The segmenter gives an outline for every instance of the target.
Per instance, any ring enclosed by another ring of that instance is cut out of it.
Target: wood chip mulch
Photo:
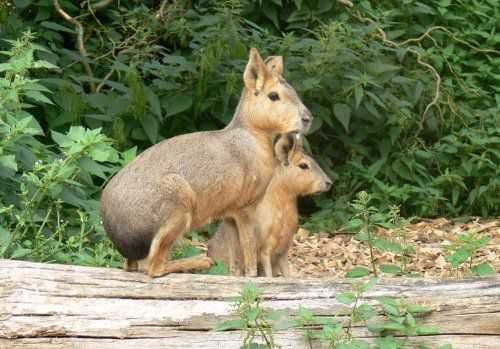
[[[408,266],[408,271],[427,278],[443,278],[456,277],[457,273],[446,260],[446,253],[443,246],[452,244],[460,233],[474,231],[491,237],[488,246],[478,251],[474,259],[474,263],[487,262],[500,273],[500,220],[482,220],[478,219],[465,223],[456,223],[451,220],[440,218],[432,220],[426,220],[408,226],[410,241],[414,244],[416,251]],[[370,266],[369,249],[352,235],[338,232],[313,234],[303,229],[298,230],[289,257],[296,276],[305,277],[324,277],[343,278],[347,272],[356,266]],[[399,264],[393,253],[385,253],[375,252],[378,264]],[[387,238],[391,236],[391,230],[380,229],[379,233]],[[458,277],[467,276],[467,270],[459,270]]]

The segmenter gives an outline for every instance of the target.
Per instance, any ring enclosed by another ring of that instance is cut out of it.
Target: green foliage
[[[50,52],[46,49],[32,43],[34,37],[28,30],[21,39],[9,42],[13,48],[3,53],[10,58],[0,66],[0,126],[0,185],[3,189],[0,195],[0,230],[1,236],[0,257],[63,262],[93,265],[116,265],[119,259],[107,240],[103,239],[103,232],[99,216],[99,206],[96,197],[104,180],[124,161],[111,145],[111,140],[98,129],[91,130],[78,126],[71,127],[67,133],[51,132],[52,145],[47,145],[38,140],[44,135],[44,131],[34,116],[38,107],[53,103],[48,96],[50,91],[36,79],[31,77],[32,72],[41,69],[57,69],[53,64],[35,58],[35,51]]]
[[[234,320],[229,320],[217,325],[215,330],[222,331],[232,329],[239,329],[245,331],[245,339],[244,337],[242,348],[265,348],[270,349],[279,348],[274,342],[273,333],[273,329],[282,329],[288,327],[288,323],[281,312],[276,311],[272,312],[267,310],[262,307],[262,290],[256,287],[251,283],[247,283],[242,290],[239,297],[234,301],[235,313],[238,318]],[[254,342],[259,337],[265,344],[259,344]]]
[[[272,329],[296,328],[302,333],[309,348],[312,349],[315,341],[319,341],[324,348],[337,349],[399,349],[408,348],[409,343],[406,337],[411,336],[427,335],[438,333],[438,329],[434,326],[426,326],[419,323],[421,317],[427,314],[432,310],[417,304],[412,304],[402,299],[388,298],[379,299],[381,314],[371,305],[363,302],[363,295],[375,286],[378,280],[373,278],[365,282],[354,283],[351,291],[336,294],[336,301],[349,307],[347,324],[343,324],[339,317],[316,316],[312,311],[304,307],[300,306],[294,317],[290,320],[283,312],[272,312],[265,309],[261,306],[263,290],[257,288],[252,284],[245,285],[240,295],[235,302],[235,311],[236,319],[226,321],[217,325],[215,329],[221,331],[233,329],[245,330],[246,334],[242,348],[276,348],[280,347],[273,340]],[[376,335],[374,347],[364,340],[353,337],[352,330],[354,325],[358,326],[363,324]],[[377,315],[381,315],[384,321],[371,322]],[[258,336],[266,344],[260,344],[253,342]],[[439,348],[451,348],[448,344]]]
[[[429,313],[431,310],[422,306],[408,303],[404,300],[389,298],[381,298],[379,302],[387,319],[387,321],[371,323],[368,327],[369,330],[375,333],[410,336],[435,334],[439,333],[438,329],[434,326],[426,326],[418,324],[417,318],[423,314]],[[396,348],[404,347],[402,341],[396,340],[392,337],[388,337],[387,340],[394,344]]]
[[[490,264],[483,262],[478,264],[474,262],[474,258],[477,252],[482,248],[486,247],[490,241],[490,237],[486,235],[482,235],[472,231],[458,235],[457,240],[450,245],[444,247],[448,254],[446,259],[456,271],[458,276],[459,269],[462,267],[468,267],[469,271],[478,276],[489,276],[495,274],[495,270]]]

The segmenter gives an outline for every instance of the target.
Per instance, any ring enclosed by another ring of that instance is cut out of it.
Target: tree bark
[[[155,279],[139,273],[128,273],[120,270],[0,260],[0,348],[64,349],[69,348],[149,348],[240,348],[243,337],[240,331],[215,332],[211,329],[220,322],[233,318],[231,300],[238,295],[245,283],[250,281],[264,290],[264,306],[270,309],[281,309],[293,315],[301,305],[310,309],[317,315],[321,315],[346,314],[348,309],[334,299],[336,294],[350,289],[350,281],[319,279],[250,278],[185,274],[174,274]],[[439,326],[441,334],[418,337],[417,341],[433,347],[450,342],[454,349],[500,349],[500,276],[486,279],[450,280],[444,281],[400,278],[384,279],[365,295],[364,301],[375,303],[376,298],[385,296],[405,297],[416,303],[430,307],[435,310],[423,320],[425,324]],[[282,348],[308,348],[300,332],[289,330],[276,333],[275,340]],[[369,338],[373,336],[363,326],[353,328],[354,337]]]

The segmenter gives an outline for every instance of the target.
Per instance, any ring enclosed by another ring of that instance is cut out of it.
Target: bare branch
[[[111,76],[115,71],[114,69],[111,69],[106,75],[103,79],[99,84],[97,87],[95,92],[98,93]]]
[[[163,19],[164,13],[165,8],[168,2],[168,0],[163,0],[159,9],[156,16],[158,18]]]
[[[415,49],[411,47],[408,47],[407,50],[412,53],[416,55],[418,64],[426,68],[432,72],[434,76],[435,80],[435,91],[434,96],[431,102],[425,108],[420,121],[419,126],[414,136],[417,137],[423,128],[423,127],[427,114],[432,106],[437,106],[440,96],[441,78],[439,74],[435,68],[431,65],[423,61],[420,53]],[[407,40],[402,43],[397,43],[393,41],[388,39],[386,34],[384,30],[379,26],[377,26],[377,31],[382,40],[383,43],[389,46],[394,47],[400,47],[407,43],[412,42],[418,41],[417,39],[413,39]],[[363,22],[368,22],[374,24],[378,24],[373,20],[363,16],[359,13],[355,16]],[[426,35],[427,34],[422,35],[420,40],[424,38]]]
[[[427,31],[420,36],[416,38],[411,38],[407,40],[400,43],[399,46],[403,46],[413,42],[420,42],[426,37],[433,39],[430,33],[437,30],[443,31],[449,35],[452,39],[468,47],[477,52],[488,53],[493,53],[500,54],[500,50],[490,49],[483,49],[476,47],[468,42],[459,38],[452,32],[446,28],[441,26],[433,26],[435,27],[430,27]]]
[[[93,79],[93,73],[91,68],[88,62],[87,63],[88,54],[84,45],[84,39],[83,41],[84,33],[84,29],[81,23],[77,20],[71,16],[65,11],[62,9],[58,0],[53,0],[54,6],[60,15],[67,21],[71,23],[76,27],[77,35],[77,43],[78,49],[80,53],[83,58],[82,63],[87,74]],[[94,81],[89,83],[91,92],[95,92],[96,88]]]

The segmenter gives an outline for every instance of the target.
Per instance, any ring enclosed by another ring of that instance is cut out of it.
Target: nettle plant
[[[364,191],[358,193],[357,198],[350,204],[354,215],[342,229],[356,231],[355,237],[367,245],[370,252],[370,257],[371,271],[376,277],[378,274],[378,269],[384,273],[397,274],[407,274],[408,264],[415,253],[415,248],[409,239],[408,232],[406,227],[411,222],[412,218],[401,218],[398,206],[391,206],[389,211],[381,211],[377,207],[370,205],[372,199],[371,195]],[[375,251],[395,253],[401,265],[393,264],[386,264],[378,265]],[[364,267],[357,267],[347,273],[347,277],[361,277],[369,274],[370,270]],[[378,232],[380,228],[385,228],[392,229],[392,235],[389,237],[383,237]]]
[[[238,318],[234,320],[229,320],[217,325],[215,330],[222,331],[233,329],[243,330],[245,333],[242,348],[247,349],[251,348],[254,349],[261,348],[274,349],[279,348],[274,339],[274,330],[290,328],[290,323],[283,312],[277,311],[270,311],[262,307],[262,296],[263,290],[258,288],[253,283],[247,283],[243,288],[238,298],[236,298],[233,304],[235,309],[234,313]],[[257,340],[264,343],[258,343]]]
[[[103,235],[99,214],[99,203],[97,199],[100,188],[110,174],[135,156],[135,149],[124,153],[120,156],[112,146],[111,140],[102,134],[100,129],[89,130],[79,126],[71,127],[67,133],[51,132],[52,143],[44,143],[48,138],[34,116],[53,102],[49,99],[50,91],[39,81],[31,77],[32,72],[42,69],[58,69],[53,64],[35,58],[35,53],[46,49],[33,43],[34,35],[28,31],[17,41],[9,41],[12,49],[1,53],[8,56],[8,60],[0,65],[0,187],[0,257],[97,265],[117,265],[119,258]]]
[[[486,262],[479,263],[475,261],[476,253],[482,248],[486,247],[492,237],[473,231],[471,231],[458,235],[457,240],[450,245],[444,247],[448,255],[446,259],[452,266],[455,271],[458,279],[460,270],[462,269],[466,272],[467,270],[473,274],[480,276],[488,276],[493,275],[496,273],[494,268]]]
[[[409,347],[408,336],[414,336],[434,334],[439,332],[435,326],[428,326],[420,324],[422,317],[430,313],[431,309],[410,302],[404,299],[385,297],[378,299],[376,307],[364,301],[364,294],[376,285],[378,278],[373,278],[367,281],[353,283],[352,290],[337,294],[335,300],[348,307],[333,316],[316,316],[312,310],[301,306],[292,318],[283,312],[271,311],[262,307],[262,289],[257,288],[252,284],[245,285],[240,295],[235,302],[235,311],[236,319],[226,321],[216,326],[216,330],[222,331],[232,329],[238,329],[246,332],[242,348],[264,348],[269,349],[280,348],[274,338],[274,330],[295,328],[304,336],[307,348],[352,349],[401,349]],[[364,339],[356,338],[353,332],[354,327],[364,326],[375,335],[374,346]],[[451,345],[447,344],[439,347],[439,349],[451,349]],[[413,343],[422,349],[429,348],[423,344]]]

